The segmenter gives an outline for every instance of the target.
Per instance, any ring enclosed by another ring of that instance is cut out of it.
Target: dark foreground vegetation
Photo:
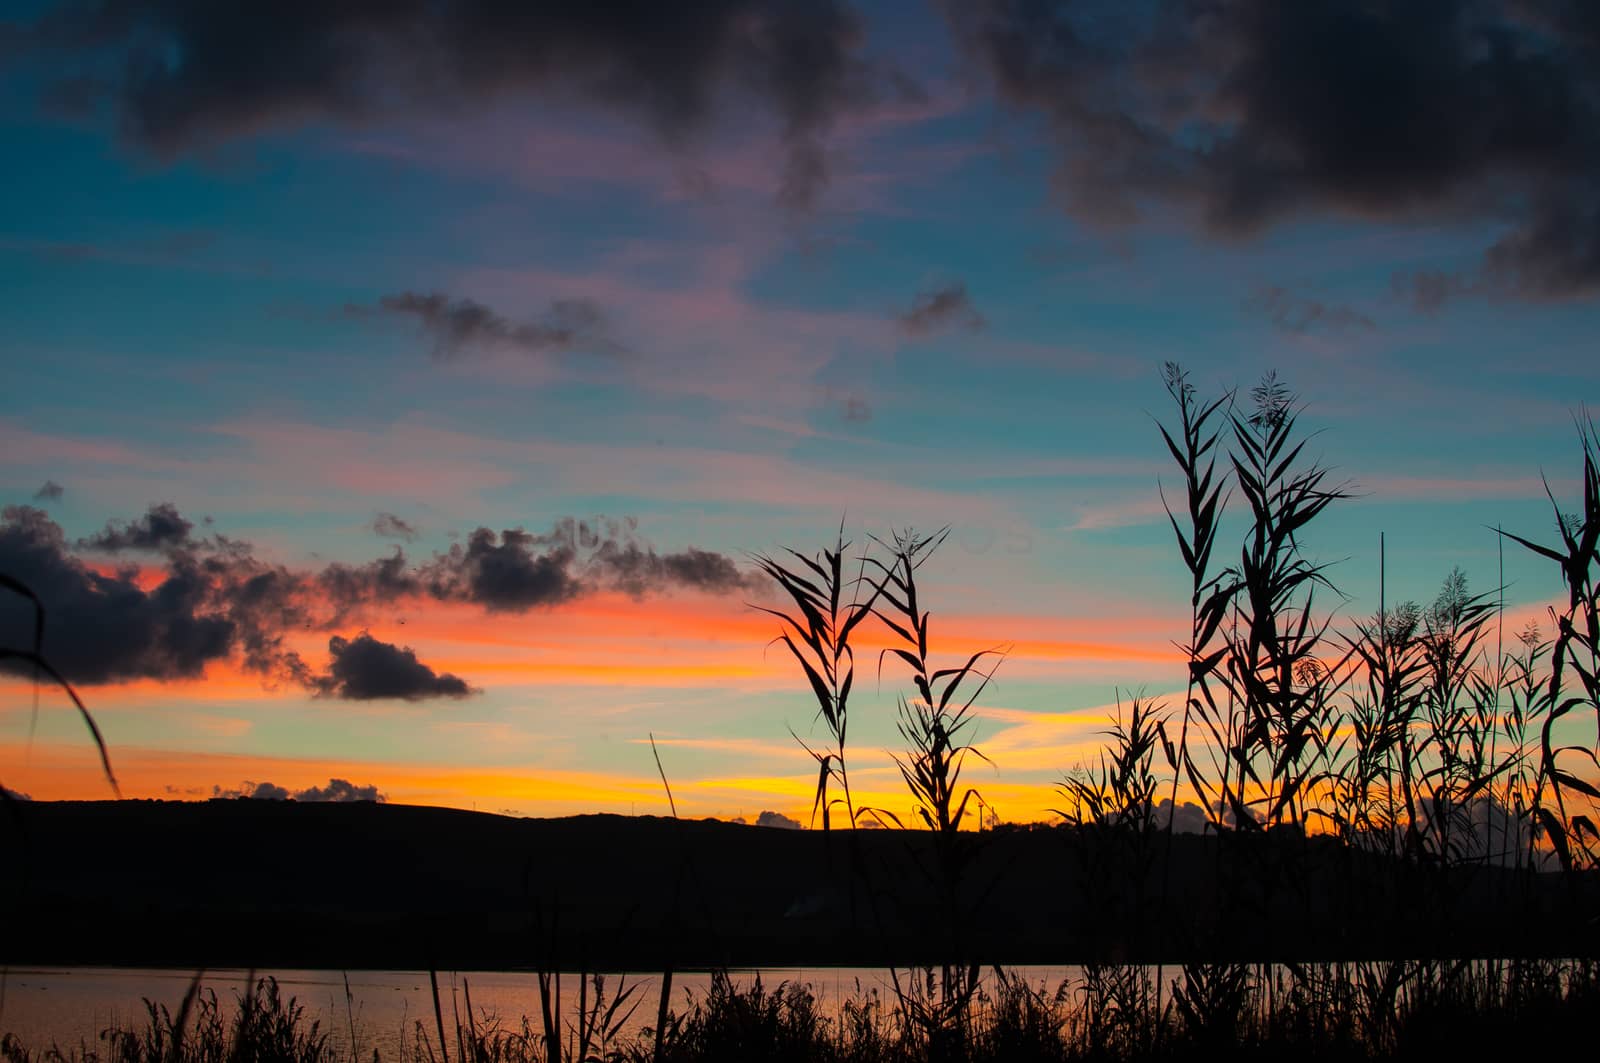
[[[917,1012],[922,972],[907,972],[899,1001],[876,992],[860,992],[826,1014],[804,984],[764,985],[759,978],[715,977],[709,993],[668,1011],[660,1028],[632,1022],[638,1006],[627,983],[609,995],[607,978],[594,976],[572,1012],[552,1014],[547,996],[540,1016],[508,1022],[486,1012],[441,1009],[402,1032],[397,1063],[724,1063],[920,1063],[931,1060],[1007,1063],[1110,1060],[1248,1059],[1383,1060],[1479,1059],[1572,1048],[1591,1036],[1593,1011],[1600,1003],[1600,970],[1592,963],[1533,961],[1443,963],[1390,961],[1250,970],[1244,980],[1201,985],[1190,978],[1178,984],[1172,1008],[1157,1012],[1149,978],[1128,968],[1090,967],[1080,979],[1035,985],[997,969],[979,984],[958,1029],[930,1028]],[[353,1019],[348,1040],[334,1044],[328,1017],[313,1019],[269,977],[228,1004],[208,990],[194,990],[172,1006],[146,1000],[146,1019],[101,1031],[96,1042],[33,1048],[6,1034],[0,1041],[0,1059],[8,1063],[288,1063],[380,1063],[382,1052],[367,1048]]]
[[[1556,501],[1548,534],[1488,533],[1546,560],[1566,591],[1545,622],[1506,632],[1502,587],[1473,593],[1463,572],[1448,572],[1431,603],[1381,601],[1371,615],[1339,618],[1322,604],[1334,589],[1328,569],[1302,551],[1317,517],[1351,493],[1306,455],[1296,398],[1271,374],[1247,395],[1201,399],[1177,365],[1164,375],[1177,419],[1159,430],[1182,482],[1165,501],[1189,581],[1188,686],[1177,706],[1132,696],[1110,723],[1105,751],[1061,780],[1055,830],[977,830],[985,802],[961,777],[973,757],[974,704],[1005,658],[1004,647],[945,661],[917,582],[945,535],[901,531],[854,551],[841,532],[831,548],[758,557],[791,608],[767,610],[816,702],[818,739],[801,741],[816,769],[815,832],[799,835],[707,823],[578,820],[489,828],[489,819],[429,810],[439,829],[393,836],[378,809],[304,816],[291,830],[275,811],[145,806],[10,808],[24,846],[61,846],[10,885],[35,929],[7,936],[14,957],[90,960],[126,945],[132,962],[304,963],[316,947],[332,967],[369,955],[393,967],[523,964],[539,972],[538,1012],[513,1029],[467,1010],[451,1036],[439,1007],[411,1043],[416,1060],[836,1060],[1138,1059],[1191,1057],[1430,1058],[1585,1045],[1600,992],[1600,833],[1597,829],[1600,709],[1600,433],[1580,419],[1581,497],[1573,510]],[[125,1059],[323,1059],[328,1047],[268,982],[242,1004],[233,1034],[211,1001],[189,999],[174,1016],[153,1007],[148,1029],[110,1033],[93,1052]],[[857,666],[851,638],[869,626],[892,644],[874,662],[884,681],[905,684],[896,710],[911,817],[859,803],[851,790],[848,741]],[[803,986],[736,986],[723,974],[703,1000],[673,998],[673,970],[743,962],[892,964],[892,990],[822,1015]],[[555,971],[597,971],[622,962],[661,972],[661,1006],[633,1038],[614,1023],[628,999],[594,989],[563,1003]],[[1082,976],[1060,986],[1025,985],[1004,963],[1081,964]],[[96,817],[191,816],[84,838]],[[1,652],[54,679],[36,647]],[[1203,828],[1198,838],[1177,833],[1182,808]],[[350,837],[368,837],[381,851],[352,854]]]

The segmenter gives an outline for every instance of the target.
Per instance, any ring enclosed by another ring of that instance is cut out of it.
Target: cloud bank
[[[286,800],[303,802],[344,803],[361,801],[386,802],[386,795],[379,791],[376,785],[356,786],[346,779],[332,778],[326,787],[313,786],[295,792],[273,783],[246,781],[234,788],[213,787],[211,797],[218,799]]]
[[[473,692],[465,679],[429,668],[411,649],[376,640],[364,630],[353,637],[343,634],[373,608],[403,602],[448,602],[474,604],[489,613],[523,613],[610,589],[640,598],[680,590],[732,594],[754,587],[755,577],[725,555],[692,547],[662,553],[640,538],[633,520],[560,520],[546,533],[478,527],[447,550],[413,562],[398,545],[390,555],[362,564],[330,563],[317,568],[293,567],[258,557],[249,544],[217,533],[196,535],[196,524],[166,502],[129,521],[109,521],[101,531],[73,542],[42,509],[15,505],[0,511],[0,570],[34,590],[47,609],[44,653],[72,683],[97,684],[126,680],[199,678],[211,663],[232,661],[270,683],[289,682],[322,696],[350,700],[460,698]],[[33,617],[27,602],[0,600],[0,645],[31,645]],[[287,634],[309,630],[330,633],[328,667],[319,671],[286,645]],[[123,559],[127,554],[143,555],[144,569]]]
[[[137,519],[125,521],[109,521],[100,533],[78,540],[78,547],[83,550],[108,552],[135,551],[155,552],[194,545],[191,535],[195,524],[182,516],[171,503],[161,503],[150,507],[146,514]]]
[[[863,58],[860,20],[843,0],[703,0],[690,4],[598,4],[583,0],[551,0],[536,4],[486,3],[479,0],[391,0],[381,3],[285,4],[256,0],[217,4],[153,0],[62,1],[31,21],[0,25],[0,42],[46,71],[48,104],[82,113],[110,110],[129,144],[165,160],[254,133],[322,122],[359,125],[420,113],[437,115],[508,99],[551,104],[581,102],[643,122],[667,144],[684,143],[737,103],[754,108],[776,124],[785,159],[780,199],[794,206],[809,206],[828,179],[824,138],[838,119],[868,105],[893,80]]]
[[[1436,0],[1352,3],[1347,0],[1236,0],[1226,3],[1159,0],[1145,6],[1080,0],[945,0],[944,6],[961,48],[1007,105],[1045,119],[1057,152],[1056,188],[1062,206],[1076,218],[1104,228],[1130,225],[1156,212],[1179,212],[1215,238],[1238,239],[1297,218],[1332,215],[1382,221],[1463,221],[1501,228],[1473,271],[1416,278],[1419,303],[1475,294],[1535,300],[1588,299],[1600,293],[1600,11],[1582,0]]]

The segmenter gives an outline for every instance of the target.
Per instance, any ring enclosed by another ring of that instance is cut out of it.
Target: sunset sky
[[[93,709],[127,796],[201,797],[265,783],[298,793],[341,779],[400,801],[541,814],[667,811],[649,734],[686,815],[808,814],[816,769],[788,732],[812,734],[814,702],[759,604],[777,603],[749,555],[829,545],[841,521],[856,545],[906,526],[953,531],[923,572],[934,654],[949,663],[990,645],[1012,647],[981,701],[970,779],[1008,819],[1042,818],[1063,773],[1090,755],[1120,690],[1178,701],[1189,589],[1157,489],[1177,480],[1152,418],[1170,419],[1160,366],[1179,360],[1204,396],[1250,386],[1272,368],[1303,398],[1311,451],[1356,493],[1317,521],[1304,544],[1348,598],[1324,603],[1351,618],[1378,609],[1378,540],[1386,535],[1389,597],[1428,600],[1454,565],[1485,592],[1498,581],[1496,525],[1542,541],[1555,535],[1541,475],[1570,509],[1582,466],[1574,415],[1600,397],[1600,6],[1578,0],[1387,3],[723,0],[687,6],[550,4],[89,1],[0,4],[0,503],[0,571],[28,583],[50,611],[44,647]],[[0,674],[0,783],[36,798],[107,796],[88,736],[64,698],[16,675]],[[864,653],[851,734],[863,798],[901,811],[893,708],[906,676]],[[1517,627],[1563,591],[1556,570],[1513,545],[1505,550],[1506,599]],[[0,642],[27,645],[30,614],[13,600],[0,607]],[[1237,554],[1233,520],[1218,559]]]

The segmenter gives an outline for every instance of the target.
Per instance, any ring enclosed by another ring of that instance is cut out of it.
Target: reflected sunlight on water
[[[194,975],[193,970],[31,967],[6,971],[0,1032],[14,1033],[35,1052],[54,1044],[68,1051],[81,1045],[96,1049],[101,1031],[119,1025],[142,1028],[148,1019],[144,999],[177,1012]],[[352,1025],[357,1058],[369,1059],[375,1048],[385,1059],[400,1059],[416,1041],[416,1023],[422,1022],[430,1038],[436,1040],[429,976],[427,971],[348,971],[349,1001],[344,971],[262,969],[255,976],[277,978],[283,998],[294,997],[305,1009],[307,1023],[317,1020],[337,1055],[349,1059]],[[486,1018],[508,1031],[519,1029],[523,1015],[537,1028],[540,1006],[536,974],[529,972],[439,972],[440,1002],[447,1031],[453,1031],[456,1016],[466,1025],[466,990],[470,987],[474,1017],[481,1026]],[[895,997],[888,972],[881,968],[768,968],[732,971],[735,984],[748,987],[758,975],[769,990],[784,982],[808,985],[822,1014],[835,1017],[844,1001],[875,992],[888,1003]],[[628,1004],[637,1008],[622,1032],[630,1038],[655,1021],[660,973],[626,976],[627,984],[639,987]],[[215,992],[225,1016],[231,1018],[251,972],[239,969],[206,970],[201,990]],[[680,1012],[707,994],[712,978],[707,972],[674,972],[671,1005]],[[1047,982],[1051,988],[1080,972],[1076,967],[1016,968],[1033,984]],[[579,999],[579,976],[567,973],[561,977],[561,1002],[569,1016],[575,1016]],[[608,995],[616,993],[621,975],[608,974],[605,983]]]

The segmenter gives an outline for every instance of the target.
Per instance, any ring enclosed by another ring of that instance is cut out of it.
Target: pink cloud
[[[712,129],[666,144],[655,131],[625,117],[550,104],[531,111],[524,103],[511,103],[442,121],[409,123],[334,140],[340,150],[479,177],[490,176],[537,187],[540,192],[586,196],[597,186],[632,188],[661,202],[701,207],[757,204],[769,210],[783,179],[785,152],[771,121],[760,115],[732,115]],[[982,143],[943,143],[933,146],[882,143],[896,133],[957,115],[971,105],[958,85],[936,82],[918,98],[886,99],[875,106],[843,115],[823,137],[831,174],[823,208],[830,211],[899,210],[887,186],[931,179],[990,149]]]
[[[821,468],[783,455],[693,447],[599,445],[546,439],[512,440],[483,437],[417,422],[400,422],[369,430],[253,419],[214,426],[213,432],[247,443],[245,457],[229,465],[232,475],[263,484],[292,483],[332,491],[365,491],[353,504],[370,507],[371,493],[408,491],[473,521],[487,506],[461,504],[482,492],[518,483],[541,497],[604,492],[679,506],[700,503],[747,503],[787,511],[852,512],[865,523],[948,522],[995,525],[1019,520],[1001,502],[953,491],[919,487],[875,477]],[[458,498],[440,497],[441,487]]]
[[[56,464],[149,468],[154,460],[151,455],[116,441],[35,432],[11,420],[0,418],[0,463],[9,466],[35,467]],[[162,463],[166,468],[179,464],[167,458]]]
[[[618,337],[636,356],[605,371],[625,373],[634,384],[656,394],[704,396],[771,415],[805,411],[819,404],[817,373],[838,359],[867,357],[887,361],[896,345],[888,314],[796,308],[759,301],[744,291],[765,257],[759,245],[775,246],[781,235],[773,231],[767,240],[753,233],[744,242],[647,248],[636,243],[618,250],[597,267],[582,271],[539,268],[470,271],[457,279],[454,286],[491,305],[522,305],[554,299],[593,299],[617,320]],[[673,263],[671,280],[658,279],[660,261]]]
[[[1166,522],[1166,511],[1160,497],[1152,486],[1136,494],[1075,507],[1075,518],[1065,529],[1070,531],[1095,531]],[[1171,500],[1181,521],[1183,500],[1181,495]]]
[[[233,467],[269,481],[291,482],[307,488],[357,495],[367,507],[373,495],[412,498],[427,495],[433,504],[453,508],[479,504],[482,493],[514,483],[519,478],[510,463],[459,451],[441,454],[428,446],[434,434],[427,428],[397,423],[370,430],[338,428],[253,418],[213,425],[211,432],[245,443],[245,457]]]
[[[1535,470],[1519,473],[1498,473],[1468,477],[1413,475],[1383,473],[1367,476],[1356,472],[1352,474],[1356,490],[1366,501],[1396,503],[1545,498],[1545,491],[1539,473]],[[1565,477],[1551,477],[1551,488],[1560,499]]]

